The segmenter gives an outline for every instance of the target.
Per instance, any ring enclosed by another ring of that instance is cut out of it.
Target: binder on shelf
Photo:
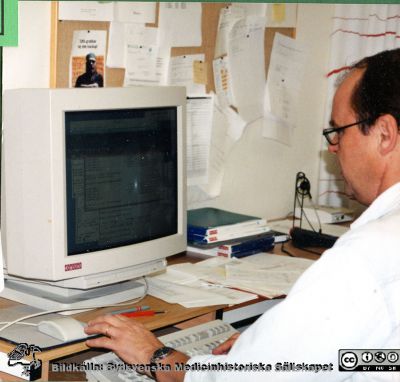
[[[249,230],[258,227],[266,227],[266,220],[262,218],[253,216],[236,213],[220,209],[209,207],[204,208],[196,209],[188,211],[187,218],[188,232],[200,235],[214,235],[220,233],[234,233],[242,230],[246,228]]]
[[[253,250],[258,250],[259,252],[271,250],[274,246],[274,241],[275,241],[273,236],[266,236],[264,237],[258,238],[251,240],[243,241],[230,244],[223,244],[218,247],[218,254],[230,256]]]
[[[228,254],[222,252],[218,252],[217,255],[218,256],[230,258],[241,258],[253,255],[258,253],[268,251],[266,250],[261,249],[257,248],[259,249],[251,249],[239,252],[233,253],[228,255]]]
[[[188,215],[187,224],[188,242],[192,244],[203,245],[223,242],[238,239],[244,237],[256,236],[270,231],[264,218],[241,214],[215,208],[208,207],[188,211]]]
[[[261,234],[242,237],[230,239],[231,240],[225,240],[214,242],[207,243],[206,241],[195,241],[188,237],[188,245],[193,248],[202,249],[209,249],[216,248],[221,245],[225,244],[229,244],[236,243],[240,240],[240,241],[247,240],[253,240],[262,237],[266,236],[273,237],[275,238],[274,233],[273,231],[269,231]]]
[[[216,243],[224,241],[246,237],[259,235],[271,231],[267,226],[263,227],[259,227],[248,231],[247,230],[229,233],[221,233],[213,235],[206,235],[196,234],[188,232],[187,238],[189,242],[210,243]]]

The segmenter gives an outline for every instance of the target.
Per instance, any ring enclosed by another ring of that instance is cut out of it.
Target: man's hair
[[[395,118],[398,126],[400,126],[400,49],[395,49],[381,52],[375,55],[364,58],[353,65],[350,69],[360,69],[364,71],[363,75],[354,88],[351,100],[351,106],[357,115],[359,120],[366,120],[367,122],[361,124],[360,128],[363,133],[367,134],[370,128],[375,122],[380,115],[389,114]]]

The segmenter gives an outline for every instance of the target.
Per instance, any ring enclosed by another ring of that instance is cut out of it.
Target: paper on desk
[[[256,255],[250,256],[242,260],[241,264],[228,264],[226,267],[226,278],[228,284],[233,284],[244,290],[249,290],[268,297],[272,297],[287,294],[292,286],[300,276],[313,262],[312,260],[267,254],[262,253]]]
[[[159,10],[159,27],[161,39],[160,44],[162,46],[177,47],[190,47],[201,46],[202,42],[201,27],[201,23],[202,7],[201,3],[189,2],[161,2]]]
[[[270,298],[276,297],[287,293],[297,279],[313,262],[312,260],[294,258],[263,253],[240,259],[229,259],[222,257],[214,257],[195,264],[183,264],[175,268],[175,271],[198,277],[199,279],[255,293]]]
[[[212,118],[212,114],[214,98],[213,96],[203,96],[205,97],[191,98],[187,98],[187,185],[197,185],[207,183],[208,179],[209,158],[211,138]]]
[[[187,308],[214,305],[222,305],[226,304],[230,305],[242,303],[257,298],[257,296],[253,294],[216,286],[205,283],[198,280],[194,281],[189,284],[181,285],[175,282],[176,280],[174,277],[167,274],[161,277],[159,276],[148,277],[147,280],[149,287],[148,293],[153,296],[164,300],[169,303],[177,303]]]
[[[263,100],[265,79],[264,50],[264,40],[265,18],[256,16],[249,16],[236,22],[232,27],[229,34],[227,51],[228,51],[232,89],[234,104],[238,109],[240,116],[247,122],[251,122],[263,116]]]

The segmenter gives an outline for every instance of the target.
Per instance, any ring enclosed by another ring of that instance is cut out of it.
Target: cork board
[[[55,36],[52,49],[54,58],[51,72],[54,73],[54,80],[51,80],[52,86],[61,88],[69,86],[69,65],[72,43],[73,32],[77,30],[109,30],[109,22],[103,22],[61,21],[55,20],[52,21],[53,37]],[[176,56],[188,54],[197,54],[201,53],[205,54],[207,83],[207,92],[215,91],[212,68],[220,9],[231,3],[202,3],[202,46],[198,47],[183,47],[171,49],[171,56]],[[271,52],[274,35],[278,32],[290,37],[295,37],[295,28],[266,28],[265,33],[265,62],[267,71]],[[110,87],[118,87],[123,85],[125,69],[106,68],[105,79],[105,86]],[[57,18],[57,13],[55,10],[52,17]],[[157,19],[155,24],[148,24],[148,26],[156,27]]]

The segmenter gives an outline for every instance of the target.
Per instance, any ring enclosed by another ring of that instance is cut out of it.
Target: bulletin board
[[[51,76],[50,83],[51,87],[65,88],[69,86],[69,63],[72,45],[73,32],[77,30],[109,30],[109,22],[58,21],[57,3],[55,3],[52,9],[52,30],[51,53]],[[229,5],[231,3],[202,3],[202,45],[198,47],[180,47],[171,49],[171,56],[178,56],[188,54],[205,54],[207,70],[207,82],[206,86],[207,92],[215,91],[212,67],[214,55],[217,31],[220,9]],[[265,58],[266,74],[268,71],[268,67],[272,46],[274,36],[277,32],[290,37],[295,37],[295,28],[265,28]],[[125,69],[108,68],[107,66],[105,76],[105,87],[118,87],[123,85]],[[150,27],[157,27],[157,18],[155,24],[146,24]]]

